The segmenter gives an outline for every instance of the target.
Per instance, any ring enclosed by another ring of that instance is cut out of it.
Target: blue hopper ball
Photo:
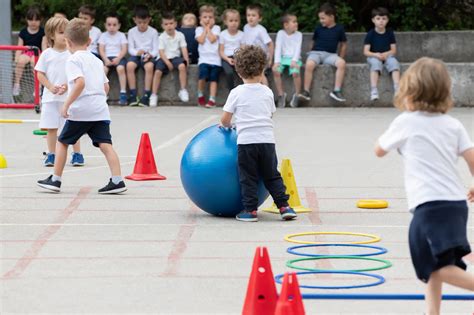
[[[237,132],[233,129],[222,129],[215,125],[203,130],[193,138],[187,146],[182,156],[180,169],[181,181],[184,188],[189,198],[201,209],[211,214],[218,216],[231,217],[243,210],[243,207],[239,180],[237,158]],[[259,180],[258,191],[259,207],[265,200],[269,194],[265,188],[262,180]]]

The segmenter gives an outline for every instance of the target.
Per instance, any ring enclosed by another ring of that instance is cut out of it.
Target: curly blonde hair
[[[433,113],[445,113],[453,106],[453,102],[451,94],[451,78],[445,65],[441,60],[425,57],[419,59],[408,68],[401,78],[399,90],[396,94],[394,100],[394,106],[403,111],[406,107],[407,102],[412,106],[409,110],[422,111]]]
[[[249,79],[261,75],[267,63],[267,55],[263,49],[257,46],[252,45],[248,45],[241,48],[236,51],[234,55],[235,63],[235,68],[238,74],[244,79]]]

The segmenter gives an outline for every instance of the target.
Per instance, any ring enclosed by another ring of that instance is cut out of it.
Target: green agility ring
[[[338,256],[340,255],[334,256],[328,255],[326,256],[313,257],[307,258],[303,258],[295,259],[287,261],[286,266],[293,269],[308,271],[316,272],[325,271],[350,272],[364,272],[380,270],[390,268],[393,264],[387,260],[377,258],[354,256]],[[358,269],[344,269],[340,270],[328,269],[324,269],[310,268],[298,266],[294,264],[303,261],[308,261],[321,260],[323,259],[345,259],[360,260],[373,261],[378,262],[382,264],[382,266],[370,268]]]
[[[47,135],[48,132],[45,130],[41,130],[37,129],[39,130],[34,130],[33,133],[35,135],[41,135],[39,136],[43,135]]]

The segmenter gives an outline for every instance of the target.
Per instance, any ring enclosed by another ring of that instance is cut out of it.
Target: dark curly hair
[[[267,63],[267,55],[265,51],[261,48],[257,46],[250,45],[244,47],[237,50],[234,55],[235,63],[235,68],[237,72],[242,78],[247,79],[255,77],[261,75]]]

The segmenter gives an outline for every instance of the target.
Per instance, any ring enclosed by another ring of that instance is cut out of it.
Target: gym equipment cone
[[[254,258],[251,274],[249,280],[246,296],[243,308],[242,315],[274,315],[274,313],[278,297],[268,252],[266,247],[257,247]]]
[[[7,168],[7,162],[5,158],[1,153],[0,156],[0,169],[5,168]]]
[[[302,206],[298,192],[295,179],[293,170],[291,165],[291,161],[288,159],[283,159],[281,169],[281,173],[284,183],[286,187],[286,192],[289,196],[288,202],[290,207],[294,209],[296,213],[302,213],[311,212],[312,209]],[[274,203],[270,208],[263,209],[263,211],[279,214],[279,210]]]
[[[292,272],[286,273],[284,275],[281,292],[278,299],[276,309],[274,315],[304,315],[305,313],[304,307],[301,295],[297,278],[296,273]]]
[[[154,157],[153,151],[148,133],[142,133],[141,139],[133,172],[132,174],[125,177],[127,179],[140,181],[145,180],[164,180],[167,178],[159,174],[156,165]]]

